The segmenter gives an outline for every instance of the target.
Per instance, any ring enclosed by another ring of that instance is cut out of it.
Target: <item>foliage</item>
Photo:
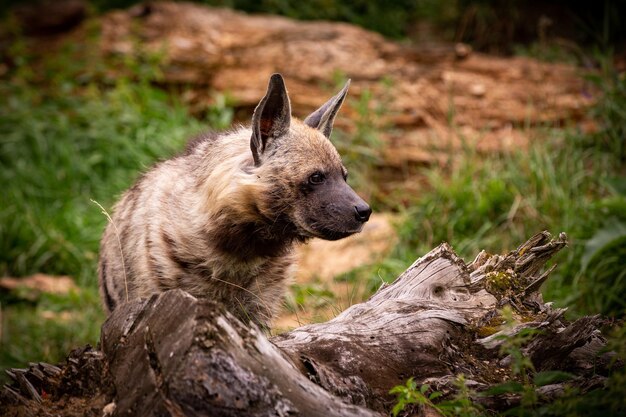
[[[85,84],[75,71],[82,66],[66,55],[36,65],[17,42],[11,51],[21,58],[13,60],[17,64],[0,84],[0,180],[3,185],[3,197],[0,201],[0,275],[20,276],[40,272],[72,276],[81,288],[80,293],[63,297],[46,297],[35,305],[9,303],[6,297],[2,299],[2,330],[0,342],[0,368],[40,360],[57,361],[72,348],[88,342],[95,344],[103,317],[99,304],[96,287],[96,263],[99,239],[106,220],[91,198],[108,208],[144,169],[158,159],[180,150],[189,135],[201,130],[201,123],[190,118],[186,110],[172,101],[166,93],[149,85],[150,78],[156,72],[137,70],[141,63],[133,62],[125,63],[145,77],[135,82],[122,78],[109,88],[90,82]],[[51,320],[62,312],[67,319]]]
[[[613,53],[603,53],[596,51],[596,59],[600,64],[601,68],[599,72],[589,74],[586,78],[597,91],[598,101],[593,110],[593,115],[598,124],[599,129],[590,136],[581,138],[582,145],[595,148],[612,154],[622,162],[626,162],[626,127],[624,123],[626,116],[626,72],[617,72],[613,66]]]
[[[65,295],[42,294],[41,298],[33,305],[24,302],[7,304],[3,302],[1,327],[2,331],[2,339],[0,343],[0,368],[5,368],[11,366],[24,367],[30,362],[42,360],[59,361],[71,350],[89,343],[95,346],[99,336],[99,325],[104,319],[100,306],[98,291],[92,287],[84,287],[78,292],[71,292]]]
[[[536,391],[536,382],[543,384],[558,379],[559,373],[535,373],[535,368],[530,358],[524,355],[522,348],[528,342],[539,332],[535,329],[524,328],[510,336],[501,335],[497,338],[501,340],[500,355],[505,357],[510,361],[511,379],[495,386],[486,391],[481,395],[499,395],[509,393],[519,394],[521,398],[519,406],[507,411],[507,415],[525,416],[531,415],[537,404],[538,398]],[[505,322],[503,328],[506,334],[512,332],[517,324],[513,317],[512,309],[507,305],[500,313]],[[530,379],[532,374],[536,374],[534,379]]]
[[[333,130],[333,142],[349,170],[348,183],[359,191],[373,207],[377,209],[376,193],[377,187],[375,177],[375,168],[381,159],[382,144],[378,133],[385,128],[383,120],[383,116],[387,114],[387,106],[391,98],[390,94],[391,80],[381,80],[380,83],[383,88],[384,94],[375,101],[370,90],[366,88],[356,98],[347,98],[352,108],[356,110],[357,116],[355,120],[356,131],[350,134],[338,129]],[[337,90],[345,84],[345,75],[336,73],[336,86],[333,91]]]
[[[449,416],[476,417],[485,416],[486,413],[482,406],[472,401],[471,396],[476,394],[468,388],[464,375],[461,374],[456,377],[454,384],[456,391],[452,399],[443,401],[436,406],[441,413]]]
[[[625,139],[619,134],[623,126],[616,122],[606,125],[607,132],[601,142],[575,129],[557,129],[547,126],[536,134],[528,148],[507,154],[478,155],[470,143],[445,170],[425,168],[423,173],[428,185],[414,198],[406,198],[396,206],[406,220],[398,227],[400,242],[390,257],[382,262],[340,278],[354,281],[367,280],[371,291],[377,289],[381,281],[391,281],[417,257],[443,241],[449,242],[462,257],[469,258],[483,248],[495,253],[509,250],[529,236],[543,229],[555,232],[566,231],[570,238],[569,248],[555,259],[560,264],[544,291],[547,298],[556,300],[563,305],[577,303],[576,314],[603,312],[619,316],[624,314],[623,303],[626,287],[623,275],[624,268],[623,241],[616,234],[626,219],[626,202],[623,189],[623,158],[615,151]],[[616,240],[604,248],[612,250],[598,257],[587,242],[603,229],[611,230]],[[616,113],[626,111],[626,98],[610,102]],[[591,264],[582,266],[581,259]],[[386,204],[393,206],[388,198]]]
[[[409,378],[404,385],[399,385],[392,388],[389,393],[392,394],[396,394],[396,403],[390,413],[395,417],[409,405],[415,404],[418,405],[426,405],[431,407],[435,407],[432,401],[442,395],[440,392],[432,392],[427,395],[428,391],[430,390],[430,386],[427,384],[422,385],[418,390],[415,382],[413,378]]]
[[[301,20],[328,20],[352,23],[380,33],[387,37],[403,39],[409,37],[418,42],[430,41],[434,38],[472,43],[475,49],[501,53],[524,50],[529,46],[541,44],[541,49],[533,51],[550,59],[565,57],[571,59],[571,54],[563,55],[563,49],[546,41],[551,40],[569,45],[570,41],[588,44],[620,44],[626,37],[622,17],[626,11],[626,3],[614,1],[595,2],[591,3],[585,0],[556,0],[543,4],[519,0],[400,0],[392,2],[381,0],[312,0],[308,1],[286,0],[192,0],[198,3],[220,7],[227,7],[251,13],[262,13],[277,14]],[[141,2],[141,0],[87,0],[89,12],[94,13],[129,7]],[[6,0],[0,4],[0,17],[6,16],[12,7],[38,2],[36,0]]]
[[[213,94],[213,103],[208,106],[206,118],[209,125],[216,130],[225,130],[231,127],[234,115],[233,104],[233,100],[230,96],[219,93]]]
[[[512,380],[505,383],[511,392],[518,392],[522,394],[520,409],[532,408],[537,403],[537,398],[534,385],[531,383],[530,374],[534,373],[535,369],[532,362],[529,357],[525,356],[522,350],[523,346],[535,336],[539,332],[531,328],[523,328],[518,332],[511,336],[502,335],[498,337],[502,343],[500,347],[500,354],[510,359],[511,376],[520,380],[519,382]],[[509,306],[505,306],[500,312],[505,322],[503,327],[505,331],[507,330],[512,331],[517,323],[514,319],[512,310]],[[503,384],[498,387],[502,390]]]
[[[547,297],[569,303],[578,297],[570,291],[580,269],[580,259],[585,249],[585,242],[603,223],[612,207],[597,205],[600,198],[612,199],[616,195],[603,181],[614,173],[610,155],[571,146],[571,135],[555,129],[547,129],[542,137],[533,142],[528,149],[506,155],[477,155],[470,149],[463,150],[458,162],[445,171],[426,168],[423,173],[428,179],[428,187],[408,203],[408,208],[399,207],[405,220],[398,228],[400,242],[389,259],[362,271],[352,278],[369,280],[372,291],[379,286],[381,278],[385,281],[392,280],[417,257],[443,241],[449,242],[462,257],[468,258],[485,249],[495,253],[509,250],[539,230],[566,231],[570,237],[570,248],[556,258],[560,266],[549,282]],[[581,312],[590,311],[581,305]]]
[[[408,405],[415,405],[430,408],[435,410],[444,417],[451,417],[455,416],[466,417],[477,417],[484,416],[485,412],[482,407],[471,400],[470,396],[474,394],[468,389],[464,375],[458,375],[454,382],[456,388],[456,392],[451,398],[438,402],[435,401],[444,395],[439,391],[434,391],[429,384],[422,384],[419,389],[413,378],[409,378],[405,384],[396,386],[390,390],[390,394],[396,394],[396,403],[392,409],[391,414],[396,417],[402,412],[406,410]]]
[[[576,303],[589,313],[597,312],[620,317],[626,316],[626,271],[624,267],[626,263],[626,181],[624,175],[624,169],[626,161],[626,129],[624,123],[626,116],[626,74],[616,72],[611,65],[612,55],[599,55],[598,61],[602,64],[602,72],[588,77],[600,94],[592,113],[599,126],[597,131],[589,135],[579,135],[574,138],[579,146],[588,151],[603,155],[610,155],[607,161],[609,168],[604,176],[598,180],[608,192],[597,200],[592,208],[594,215],[600,218],[588,236],[581,254],[581,265],[573,280],[577,293]]]
[[[380,0],[313,0],[304,2],[293,0],[196,0],[197,2],[213,6],[227,7],[253,13],[266,13],[277,14],[301,20],[328,20],[348,22],[359,25],[387,36],[397,38],[404,37],[416,19],[421,18],[435,19],[439,22],[448,23],[454,18],[458,17],[456,1],[441,2],[433,0],[422,0],[418,1],[402,0],[391,2]],[[139,0],[92,0],[91,3],[101,10],[124,7],[137,3]]]
[[[542,401],[537,394],[537,388],[555,383],[566,382],[575,377],[567,372],[557,371],[545,371],[534,373],[532,380],[527,378],[523,383],[512,380],[495,387],[483,394],[494,395],[516,393],[522,395],[522,402],[519,406],[505,412],[503,415],[526,416],[561,417],[594,416],[616,417],[623,415],[626,410],[626,401],[623,395],[623,388],[626,381],[626,373],[619,361],[626,358],[626,328],[622,326],[615,329],[610,340],[607,349],[616,353],[615,360],[615,366],[608,379],[606,386],[583,394],[578,389],[570,387],[565,383],[563,394],[551,402]]]
[[[580,302],[590,306],[590,310],[605,314],[623,317],[626,311],[626,301],[623,290],[626,286],[626,271],[624,264],[626,257],[626,225],[620,221],[610,221],[602,228],[598,229],[586,243],[582,259],[582,268],[578,276],[578,283],[580,294]]]
[[[315,282],[304,284],[293,284],[287,298],[286,304],[289,311],[296,312],[300,309],[305,311],[308,310],[321,308],[330,305],[334,305],[336,296],[324,283]]]
[[[624,229],[626,210],[623,151],[624,147],[623,120],[618,115],[626,114],[626,96],[622,93],[624,76],[607,71],[604,76],[593,79],[603,93],[592,114],[600,120],[600,130],[592,135],[574,130],[560,131],[547,127],[541,141],[532,144],[530,150],[507,156],[488,156],[482,160],[470,149],[465,149],[462,161],[447,172],[426,171],[430,187],[405,210],[406,221],[399,227],[401,241],[391,258],[369,268],[363,268],[342,278],[353,280],[367,279],[373,292],[384,281],[391,281],[417,256],[442,241],[448,241],[466,258],[484,247],[494,252],[504,251],[539,229],[569,232],[571,247],[557,258],[559,265],[545,291],[546,298],[575,307],[571,315],[603,313],[623,318],[626,312],[624,301],[626,294],[626,242]],[[521,394],[521,405],[504,414],[531,416],[622,416],[626,408],[623,394],[626,372],[618,366],[611,374],[606,389],[597,389],[583,395],[578,391],[567,387],[564,395],[551,403],[541,403],[536,388],[572,378],[569,373],[557,371],[535,372],[532,363],[522,353],[522,346],[534,335],[532,331],[524,330],[515,336],[505,338],[502,353],[510,357],[512,379],[494,387],[483,395]],[[626,357],[626,331],[620,326],[611,337],[610,347],[622,361]],[[511,326],[510,312],[502,311]]]
[[[391,413],[394,417],[406,410],[409,405],[425,406],[437,410],[442,416],[484,416],[493,413],[477,404],[472,398],[506,395],[520,396],[519,405],[505,411],[502,415],[513,416],[567,416],[590,415],[618,415],[625,407],[623,396],[617,394],[612,400],[609,392],[622,388],[626,376],[623,370],[613,373],[609,380],[607,390],[595,390],[582,396],[577,390],[565,386],[565,393],[553,402],[546,402],[540,398],[538,391],[540,387],[572,380],[576,376],[562,371],[546,371],[536,372],[531,360],[523,354],[523,348],[539,331],[525,328],[512,334],[518,323],[514,320],[512,309],[507,306],[501,310],[501,316],[504,320],[503,334],[497,338],[501,341],[500,356],[510,362],[510,379],[478,393],[469,389],[462,374],[456,377],[455,384],[456,390],[452,398],[446,399],[440,391],[433,391],[429,384],[424,384],[418,389],[414,379],[410,378],[405,384],[394,387],[389,393],[396,394],[396,401]],[[620,328],[610,347],[621,357],[626,353],[624,343],[626,332]]]

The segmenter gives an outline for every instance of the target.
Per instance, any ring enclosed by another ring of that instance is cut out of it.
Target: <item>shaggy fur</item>
[[[125,301],[180,287],[195,296],[219,300],[239,317],[251,319],[265,326],[277,310],[294,267],[293,249],[295,244],[311,238],[338,239],[359,231],[371,211],[345,182],[346,171],[337,152],[329,140],[333,120],[346,94],[347,87],[303,122],[291,117],[289,101],[281,76],[273,75],[267,92],[255,111],[250,128],[241,128],[225,134],[206,134],[192,141],[183,154],[158,164],[145,174],[123,196],[115,207],[113,217],[102,238],[99,267],[99,283],[104,306],[109,312]]]

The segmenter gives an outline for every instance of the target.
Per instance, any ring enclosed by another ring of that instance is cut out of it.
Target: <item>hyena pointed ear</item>
[[[304,123],[311,127],[318,129],[328,138],[330,138],[334,121],[337,114],[347,94],[350,83],[349,79],[340,92],[333,97],[318,109],[307,117],[304,121]]]
[[[286,133],[290,127],[291,115],[291,108],[285,84],[282,76],[276,73],[271,76],[266,94],[256,107],[252,119],[252,134],[250,145],[254,160],[255,166],[260,166],[260,156],[264,151],[269,140],[276,138]]]

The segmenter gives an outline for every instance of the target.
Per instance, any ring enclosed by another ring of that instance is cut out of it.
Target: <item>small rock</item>
[[[116,408],[116,403],[114,402],[110,402],[110,403],[104,406],[102,410],[103,416],[103,417],[112,416]]]
[[[478,97],[482,97],[484,96],[486,92],[486,88],[484,84],[480,83],[475,83],[470,86],[470,92],[473,96]]]
[[[39,273],[30,276],[21,278],[7,277],[0,278],[0,289],[3,289],[13,291],[19,288],[25,288],[35,294],[40,293],[66,294],[72,291],[78,292],[79,288],[75,284],[71,277],[67,276],[53,276]]]
[[[59,312],[48,310],[44,310],[39,313],[39,317],[48,320],[52,320],[58,322],[68,322],[77,319],[77,314],[73,312],[69,311],[63,311]]]
[[[472,47],[470,45],[463,43],[457,43],[454,48],[455,52],[455,57],[460,60],[465,59],[470,55],[472,51]]]

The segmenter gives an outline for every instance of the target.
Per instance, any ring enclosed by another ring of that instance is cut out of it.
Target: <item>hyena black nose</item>
[[[368,221],[372,212],[371,208],[365,203],[361,203],[355,206],[355,216],[357,220],[364,223]]]

